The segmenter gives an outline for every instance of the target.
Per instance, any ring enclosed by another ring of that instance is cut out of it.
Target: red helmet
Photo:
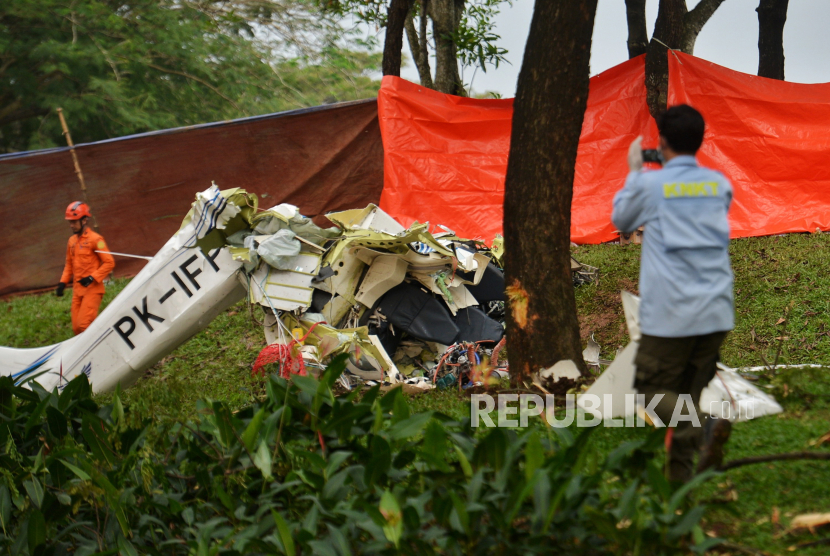
[[[84,217],[91,217],[89,207],[86,203],[79,201],[75,201],[68,206],[66,210],[66,219],[71,221],[80,219]]]

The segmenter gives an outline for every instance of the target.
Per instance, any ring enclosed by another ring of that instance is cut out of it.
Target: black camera
[[[652,163],[662,165],[663,162],[660,151],[655,149],[643,149],[642,152],[642,158],[644,163]]]

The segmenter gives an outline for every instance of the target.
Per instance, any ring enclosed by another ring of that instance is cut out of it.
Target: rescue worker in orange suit
[[[56,296],[62,296],[67,285],[73,280],[73,296],[71,310],[71,316],[73,333],[77,335],[84,331],[95,319],[105,290],[103,281],[111,272],[115,265],[114,260],[102,236],[90,229],[87,224],[91,215],[88,205],[78,201],[70,204],[66,210],[66,218],[73,233],[68,242],[65,267],[56,291]]]

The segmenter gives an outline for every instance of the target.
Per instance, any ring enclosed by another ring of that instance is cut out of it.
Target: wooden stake
[[[81,187],[83,199],[86,204],[89,205],[84,177],[80,167],[78,159],[70,133],[61,108],[56,109],[67,144],[70,148],[70,152],[73,160],[75,172]],[[98,228],[96,217],[92,216],[93,226],[97,231]]]

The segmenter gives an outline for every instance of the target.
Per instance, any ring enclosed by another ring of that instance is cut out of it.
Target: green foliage
[[[78,143],[152,130],[248,116],[334,101],[373,97],[379,85],[367,75],[379,67],[379,57],[365,51],[336,20],[321,13],[310,0],[235,1],[183,0],[116,2],[97,0],[67,3],[59,0],[9,0],[0,6],[0,152],[64,145],[54,108],[64,108],[74,140]]]
[[[497,44],[501,37],[495,33],[495,17],[499,14],[501,5],[506,4],[511,7],[514,0],[469,0],[464,3],[464,10],[453,37],[457,50],[457,56],[462,68],[479,68],[486,72],[489,65],[498,68],[500,63],[506,62],[507,50]],[[373,29],[386,25],[389,0],[317,0],[325,11],[343,16],[349,15],[366,24]],[[414,0],[412,10],[414,16],[420,16],[420,2]],[[428,41],[433,42],[432,32],[428,30]]]
[[[660,433],[620,446],[601,462],[589,457],[588,430],[578,434],[535,427],[519,432],[496,429],[475,437],[467,419],[461,423],[434,411],[413,413],[399,388],[382,394],[377,387],[360,396],[334,397],[331,388],[345,364],[340,356],[321,377],[268,378],[265,400],[234,413],[221,401],[200,402],[200,422],[153,423],[133,414],[116,393],[111,403],[100,408],[92,399],[85,375],[74,380],[61,392],[15,387],[9,377],[0,378],[0,437],[2,472],[0,483],[0,552],[24,555],[71,552],[80,555],[119,552],[125,554],[418,554],[549,553],[553,545],[560,554],[684,553],[695,543],[698,550],[706,546],[698,524],[704,508],[688,504],[687,493],[706,477],[675,491],[666,482],[653,454],[661,445]]]
[[[513,0],[478,0],[467,3],[459,26],[455,34],[454,39],[458,49],[458,57],[462,67],[480,68],[483,72],[487,72],[487,66],[491,65],[497,69],[500,63],[508,62],[505,57],[508,51],[497,44],[501,37],[494,32],[495,26],[495,17],[499,14],[499,5],[507,2],[508,6],[512,6]]]

